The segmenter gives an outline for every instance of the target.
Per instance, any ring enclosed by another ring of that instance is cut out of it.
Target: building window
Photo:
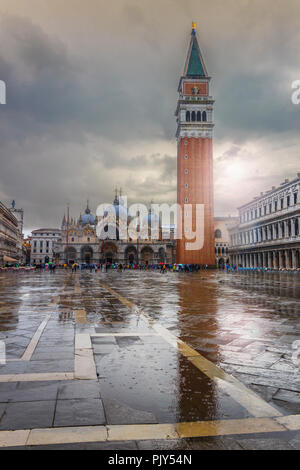
[[[294,193],[294,204],[297,204],[297,193]]]
[[[215,238],[219,238],[218,239],[222,238],[222,234],[220,230],[218,229],[216,230],[215,231]]]
[[[186,196],[185,201],[185,203],[188,203],[188,198]]]
[[[74,242],[74,238],[72,237],[71,241]]]
[[[277,211],[278,205],[277,201],[275,201],[274,204],[274,210]]]
[[[287,196],[287,207],[291,206],[290,205],[290,196]]]
[[[186,121],[189,122],[190,122],[190,111],[187,111],[186,114]],[[187,140],[185,144],[186,146],[187,144]]]
[[[207,115],[206,111],[203,111],[202,116],[202,121],[206,122],[207,120]]]
[[[197,113],[197,121],[201,121],[201,113],[199,110]]]
[[[185,169],[184,172],[184,174],[188,174],[188,169]]]
[[[262,209],[260,206],[259,211],[259,215],[261,218],[262,213]]]
[[[269,204],[269,213],[273,212],[272,211],[272,204]]]
[[[284,200],[282,198],[280,201],[281,205],[281,209],[283,209],[284,204]]]
[[[188,141],[186,140],[185,139],[184,145],[187,146],[188,145]]]
[[[188,188],[188,184],[186,182],[185,187],[187,190]]]
[[[188,155],[184,155],[184,159],[187,160],[188,159]]]

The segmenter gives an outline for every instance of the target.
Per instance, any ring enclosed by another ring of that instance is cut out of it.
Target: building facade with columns
[[[0,202],[0,264],[6,263],[23,262],[23,237],[19,227],[19,221],[15,216],[10,209]]]
[[[239,208],[239,224],[229,229],[230,241],[229,255],[231,264],[244,267],[256,268],[262,267],[272,269],[300,269],[300,172],[293,181],[285,180],[279,187],[275,187]]]
[[[226,217],[215,217],[214,219],[215,223],[214,228],[215,226],[215,234],[214,232],[215,240],[215,250],[216,266],[221,267],[229,263],[229,248],[230,242],[229,229],[237,224],[239,220],[238,217],[233,217],[230,216]]]
[[[54,247],[56,241],[60,238],[61,234],[60,229],[56,228],[40,228],[42,229],[33,230],[30,239],[31,249],[30,256],[30,260],[31,264],[44,264],[50,262],[55,262]]]

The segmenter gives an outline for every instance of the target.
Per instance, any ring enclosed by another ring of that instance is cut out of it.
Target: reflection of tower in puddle
[[[182,276],[177,285],[179,302],[179,309],[177,314],[178,322],[178,337],[210,361],[215,362],[219,356],[217,309],[217,297],[216,292],[217,288],[213,274],[208,273],[190,274]],[[184,356],[180,354],[178,358],[178,421],[210,420],[217,417],[219,399],[216,384],[197,368]]]

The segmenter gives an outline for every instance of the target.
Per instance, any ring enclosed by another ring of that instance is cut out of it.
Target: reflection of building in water
[[[230,256],[231,264],[238,265],[245,267],[263,267],[277,269],[283,268],[290,269],[295,269],[300,268],[300,173],[298,173],[297,178],[291,181],[285,180],[278,188],[274,187],[269,191],[263,193],[252,201],[239,208],[239,224],[229,230],[230,236]]]
[[[183,276],[179,278],[176,287],[178,298],[177,324],[178,336],[191,347],[208,359],[219,357],[219,340],[223,344],[219,335],[219,328],[217,314],[217,285],[206,276],[204,280],[199,273],[194,276]],[[222,404],[219,393],[215,384],[202,372],[191,363],[184,355],[178,354],[178,373],[180,384],[179,403],[178,401],[179,413],[179,420],[182,421],[188,419],[192,421],[199,420],[207,420],[219,418],[223,412]]]
[[[215,249],[216,265],[220,267],[224,266],[226,262],[229,263],[229,245],[230,239],[228,229],[233,226],[237,224],[239,219],[236,217],[232,217],[215,217],[214,222],[215,220]]]
[[[116,194],[113,204],[107,207],[102,217],[97,217],[92,214],[88,204],[83,215],[79,216],[77,220],[73,218],[68,222],[65,216],[62,223],[60,240],[54,245],[56,263],[71,263],[75,262],[82,263],[126,263],[154,264],[162,262],[171,263],[175,261],[175,253],[174,230],[169,231],[161,227],[160,220],[154,221],[156,216],[150,210],[142,219],[141,224],[135,236],[130,237],[130,232],[123,240],[122,231],[122,222],[125,222],[126,233],[132,218],[128,214],[127,208],[123,205],[121,195]],[[158,231],[156,239],[150,239],[150,224],[157,226]],[[143,227],[146,227],[147,233],[143,232]]]

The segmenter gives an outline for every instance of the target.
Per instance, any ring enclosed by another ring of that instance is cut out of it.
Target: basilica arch
[[[141,250],[141,261],[143,265],[152,264],[154,261],[154,252],[152,248],[147,246]]]
[[[81,248],[81,260],[83,263],[90,264],[93,260],[93,250],[91,246],[87,245]]]
[[[161,247],[161,249],[160,247],[158,252],[159,256],[159,261],[165,263],[166,261],[166,254],[165,249]]]
[[[106,242],[104,245],[104,249],[102,255],[102,262],[111,263],[111,264],[115,262],[116,262],[117,258],[118,249],[115,243],[110,242]]]
[[[77,261],[78,257],[77,252],[75,248],[76,247],[69,246],[69,247],[65,249],[65,260],[67,263],[71,263],[71,264]]]
[[[135,246],[134,245],[130,245],[126,247],[124,255],[125,261],[127,263],[134,264],[132,263],[137,263],[137,250]]]

